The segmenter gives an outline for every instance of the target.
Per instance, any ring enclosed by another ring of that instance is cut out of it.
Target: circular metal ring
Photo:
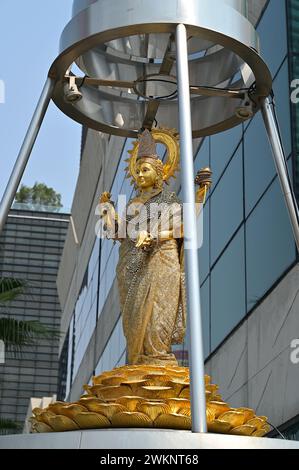
[[[127,137],[136,137],[146,118],[155,119],[162,125],[172,128],[178,128],[177,101],[173,99],[149,100],[135,93],[134,84],[144,76],[163,74],[175,75],[175,43],[174,36],[177,24],[184,23],[188,31],[190,83],[193,87],[214,87],[235,89],[246,88],[256,81],[256,98],[268,96],[272,86],[272,79],[267,66],[258,53],[259,41],[253,26],[241,13],[230,6],[235,0],[163,0],[152,0],[150,6],[146,0],[120,2],[116,0],[98,0],[79,12],[66,27],[61,38],[61,52],[50,68],[49,75],[57,80],[52,99],[62,111],[80,123],[97,130]],[[241,115],[237,116],[235,110],[242,107],[242,99],[223,96],[208,96],[202,92],[191,96],[193,138],[212,134],[228,129],[242,122]],[[65,73],[75,61],[87,75],[104,80],[115,80],[115,84],[92,86],[86,81],[80,89],[84,99],[70,104],[64,100]],[[123,80],[132,84],[131,88],[118,86]],[[257,104],[254,113],[260,108]],[[142,52],[147,41],[147,48]]]

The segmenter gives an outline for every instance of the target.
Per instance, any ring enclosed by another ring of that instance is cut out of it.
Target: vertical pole
[[[29,159],[33,147],[45,115],[52,95],[55,83],[53,79],[47,78],[35,111],[16,161],[6,188],[0,205],[0,234],[1,234],[16,193],[23,174]]]
[[[265,98],[262,103],[262,113],[266,129],[272,150],[273,156],[281,187],[289,215],[297,248],[299,252],[299,215],[298,208],[294,194],[288,178],[288,172],[285,161],[283,148],[280,140],[277,125],[269,98]]]
[[[180,23],[176,29],[177,61],[178,97],[179,105],[179,122],[182,188],[184,207],[184,236],[186,281],[188,312],[188,324],[190,335],[189,355],[190,369],[191,402],[192,420],[192,432],[207,432],[204,368],[203,342],[200,297],[200,286],[197,245],[197,236],[195,199],[193,157],[189,77],[186,27]]]

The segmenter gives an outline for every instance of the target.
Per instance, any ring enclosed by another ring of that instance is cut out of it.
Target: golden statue
[[[137,194],[127,205],[125,217],[121,217],[116,212],[108,192],[101,194],[101,214],[107,236],[120,242],[119,259],[117,267],[117,275],[124,330],[127,342],[128,365],[106,371],[92,379],[92,385],[84,385],[86,393],[75,403],[56,402],[43,409],[33,409],[32,432],[55,432],[88,429],[145,427],[150,428],[191,429],[190,389],[189,367],[179,367],[171,349],[172,344],[182,342],[185,334],[186,320],[183,244],[182,205],[176,194],[166,189],[165,184],[178,168],[179,150],[177,133],[167,130],[155,129],[151,132],[145,131],[134,145],[127,170],[137,189]],[[256,416],[251,408],[232,408],[223,400],[216,385],[211,383],[210,377],[205,375],[207,424],[209,432],[261,437],[271,430],[265,416]],[[204,203],[211,181],[211,170],[205,167],[197,175],[195,181],[199,188],[196,193],[196,202]],[[165,163],[158,159],[155,140],[167,145],[168,157]]]
[[[185,335],[186,321],[185,280],[183,257],[183,244],[182,203],[175,193],[168,190],[164,185],[178,167],[179,151],[177,135],[165,130],[156,130],[152,131],[157,140],[167,137],[168,151],[168,159],[164,165],[157,155],[155,140],[149,131],[145,130],[135,144],[129,160],[128,172],[137,187],[137,195],[128,203],[125,220],[116,213],[108,193],[103,193],[99,203],[106,203],[102,214],[106,229],[110,237],[120,241],[119,260],[117,267],[117,277],[124,332],[127,343],[128,364],[146,364],[177,365],[177,361],[171,350],[171,345],[182,343]],[[128,236],[128,227],[132,220],[136,227],[136,215],[140,214],[142,207],[143,213],[141,217],[145,228],[135,232],[135,237]],[[210,172],[200,182],[200,190],[197,198],[199,203],[204,188],[210,186]],[[125,224],[125,238],[119,238],[119,224]],[[156,217],[160,207],[160,218]]]

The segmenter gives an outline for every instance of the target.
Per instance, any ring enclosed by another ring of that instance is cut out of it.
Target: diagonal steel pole
[[[2,231],[19,185],[30,156],[33,147],[48,107],[53,91],[56,82],[52,78],[47,78],[39,100],[24,140],[10,177],[0,204],[0,235]]]
[[[200,285],[197,246],[197,235],[195,201],[194,176],[191,120],[190,97],[187,40],[186,28],[183,24],[179,24],[176,29],[177,63],[178,94],[179,108],[179,124],[182,185],[184,208],[184,231],[185,263],[188,311],[188,324],[190,335],[189,355],[190,369],[192,432],[207,432],[204,368],[203,342],[200,297]]]
[[[294,236],[298,251],[299,251],[299,213],[297,204],[288,176],[288,171],[285,160],[283,147],[280,139],[279,132],[270,100],[268,97],[262,101],[262,113],[266,129],[270,143],[276,168],[282,191],[284,199],[286,204],[292,227]]]

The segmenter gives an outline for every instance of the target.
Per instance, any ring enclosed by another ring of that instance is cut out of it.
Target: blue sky
[[[5,102],[0,104],[0,196],[1,198],[45,81],[50,66],[57,55],[60,36],[63,29],[71,18],[72,0],[0,0],[0,79],[5,83]],[[70,209],[79,169],[81,132],[81,126],[66,116],[51,102],[26,170],[23,176],[22,183],[31,185],[38,181],[46,183],[62,194],[62,203]]]

